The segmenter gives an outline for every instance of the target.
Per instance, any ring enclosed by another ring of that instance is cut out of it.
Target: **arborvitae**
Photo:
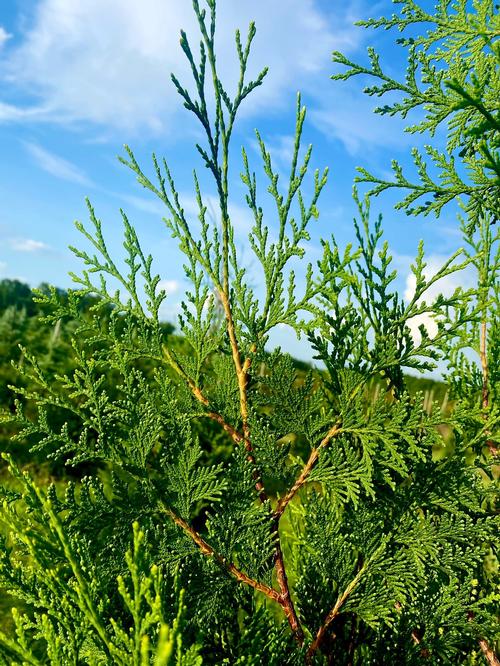
[[[391,161],[395,180],[389,181],[371,174],[364,168],[359,168],[358,181],[373,184],[371,194],[378,194],[390,188],[406,190],[406,196],[396,207],[405,210],[407,214],[439,215],[444,206],[460,198],[470,226],[475,227],[484,217],[497,221],[500,210],[500,114],[498,98],[500,87],[500,16],[494,0],[439,0],[431,14],[412,0],[393,0],[402,7],[400,15],[358,22],[362,26],[410,32],[408,36],[397,39],[397,43],[408,51],[408,65],[404,81],[397,81],[384,71],[375,49],[368,48],[369,66],[358,65],[336,51],[333,55],[334,62],[347,66],[348,70],[334,75],[332,79],[345,80],[357,75],[364,75],[378,83],[365,88],[367,95],[381,97],[388,94],[397,100],[374,109],[381,115],[398,115],[405,119],[415,111],[420,112],[420,121],[406,127],[409,133],[427,133],[432,138],[444,128],[447,133],[446,153],[431,145],[425,145],[426,159],[416,147],[411,151],[419,180],[413,183],[396,160]]]
[[[131,223],[123,212],[125,270],[109,255],[101,222],[89,203],[90,226],[76,225],[93,249],[75,251],[85,266],[66,299],[56,292],[38,294],[52,322],[67,318],[81,322],[73,337],[75,371],[52,377],[27,350],[20,372],[30,380],[19,391],[16,419],[20,439],[29,441],[32,451],[72,464],[92,463],[95,473],[79,482],[40,488],[9,459],[14,481],[3,488],[2,523],[8,528],[0,554],[0,585],[16,602],[13,628],[0,633],[0,650],[5,664],[347,664],[478,663],[484,654],[492,664],[498,636],[498,513],[492,471],[500,418],[496,402],[499,372],[498,298],[499,240],[474,203],[470,208],[468,251],[458,251],[431,277],[427,272],[422,242],[412,268],[416,289],[409,303],[399,297],[391,255],[379,220],[371,221],[368,200],[359,199],[354,243],[341,249],[334,237],[323,241],[323,257],[297,278],[328,172],[308,174],[312,148],[300,149],[306,113],[298,98],[294,149],[288,182],[283,183],[264,141],[257,136],[274,219],[264,219],[260,181],[243,149],[241,175],[254,223],[248,239],[261,271],[263,290],[258,297],[240,260],[230,208],[230,145],[237,114],[246,97],[264,81],[266,70],[249,82],[246,73],[255,27],[235,39],[241,74],[234,94],[227,91],[218,75],[215,46],[216,2],[192,0],[202,39],[196,56],[184,32],[180,43],[192,69],[193,88],[172,77],[186,108],[196,116],[207,137],[197,148],[214,181],[219,203],[217,221],[211,221],[203,189],[194,173],[198,222],[188,217],[167,162],[153,155],[152,175],[139,166],[130,148],[122,160],[165,206],[167,227],[185,255],[185,273],[192,286],[186,294],[178,324],[187,346],[171,347],[158,317],[165,294]],[[407,394],[404,372],[430,370],[443,358],[451,364],[454,407],[451,414]],[[272,329],[283,324],[309,339],[322,366],[299,381],[292,359],[284,352],[265,349]],[[479,288],[430,299],[427,294],[438,281],[470,265],[479,269]],[[199,433],[209,425],[230,444],[230,455],[216,459],[201,447]],[[422,314],[435,321],[433,336],[422,325],[418,341],[412,334],[411,321]],[[36,402],[39,416],[33,420],[23,414],[23,399]],[[89,319],[78,304],[91,295],[97,296]],[[467,345],[479,349],[479,364],[462,350]],[[57,426],[63,413],[73,426]],[[499,136],[488,126],[486,139]]]

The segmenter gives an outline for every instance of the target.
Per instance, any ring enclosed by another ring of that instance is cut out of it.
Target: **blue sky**
[[[66,246],[83,244],[73,224],[74,219],[86,220],[84,197],[89,196],[103,224],[112,254],[121,256],[121,206],[135,225],[146,250],[155,254],[156,268],[170,293],[163,315],[173,320],[186,285],[183,279],[182,258],[162,221],[162,206],[136,184],[133,175],[115,159],[129,143],[142,166],[148,167],[152,151],[167,159],[189,211],[192,200],[192,166],[204,171],[192,146],[200,135],[195,120],[184,110],[168,78],[171,70],[187,81],[187,68],[178,44],[180,26],[197,39],[189,0],[88,0],[3,0],[0,10],[0,138],[2,149],[0,164],[0,277],[18,278],[35,286],[44,280],[64,288],[72,285],[68,273],[81,267]],[[293,132],[296,94],[299,89],[308,108],[304,141],[315,144],[313,166],[330,166],[330,181],[319,205],[321,216],[312,229],[311,258],[315,258],[321,238],[334,234],[341,245],[352,238],[352,218],[355,212],[350,193],[356,166],[362,165],[379,174],[387,174],[392,157],[407,165],[410,148],[424,140],[404,133],[402,121],[373,115],[376,101],[363,95],[361,79],[345,83],[332,81],[331,50],[339,49],[355,60],[364,60],[367,45],[375,45],[388,72],[396,74],[404,71],[404,50],[395,44],[396,34],[366,30],[352,25],[356,20],[395,11],[387,0],[375,4],[359,0],[219,0],[219,58],[222,74],[230,86],[236,75],[232,41],[235,27],[245,28],[253,18],[257,26],[252,72],[268,64],[270,76],[244,107],[234,138],[235,148],[231,173],[233,217],[237,220],[242,251],[246,257],[245,231],[251,223],[239,177],[239,146],[246,145],[254,170],[261,164],[255,146],[254,127],[259,129],[280,169],[286,174]],[[454,251],[459,243],[458,224],[451,210],[439,220],[412,219],[393,210],[395,197],[387,195],[372,202],[373,214],[381,212],[400,276],[401,292],[410,290],[409,265],[420,238],[425,238],[431,268]],[[283,331],[276,339],[307,358],[305,349],[291,342]],[[273,226],[271,209],[265,202],[264,207]],[[442,289],[455,287],[451,279]]]

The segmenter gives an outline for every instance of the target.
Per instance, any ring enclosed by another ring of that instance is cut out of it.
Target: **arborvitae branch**
[[[237,580],[247,585],[260,592],[270,599],[282,604],[281,596],[274,590],[268,586],[258,581],[254,580],[238,569],[233,563],[229,562],[222,556],[215,551],[188,523],[174,513],[171,509],[164,507],[163,510],[172,520],[177,525],[189,536],[198,547],[204,556],[211,557],[215,560],[229,573]]]
[[[333,622],[336,618],[343,605],[358,585],[361,579],[364,575],[370,564],[370,560],[367,560],[361,567],[354,578],[347,586],[337,600],[335,604],[326,617],[324,621],[316,633],[315,637],[309,648],[306,655],[306,664],[313,664],[313,657],[320,647],[325,635]]]
[[[319,457],[321,450],[327,446],[332,440],[342,432],[342,428],[339,424],[335,424],[327,433],[318,446],[312,449],[308,459],[296,481],[290,489],[278,502],[274,512],[275,517],[279,519],[284,512],[288,504],[307,481],[315,464]]]
[[[499,210],[498,133],[500,128],[498,98],[500,52],[498,48],[499,27],[498,14],[492,0],[485,0],[471,4],[464,2],[440,2],[434,15],[425,11],[412,0],[400,0],[401,14],[386,18],[361,22],[366,27],[403,30],[421,24],[426,24],[426,33],[418,37],[399,38],[397,42],[408,49],[408,66],[405,81],[397,81],[385,73],[373,48],[368,49],[370,67],[358,65],[340,53],[334,52],[333,61],[349,68],[331,78],[345,80],[358,75],[369,75],[382,83],[364,89],[370,96],[382,96],[388,93],[401,92],[402,100],[375,109],[380,114],[401,115],[404,119],[413,109],[422,108],[425,113],[421,121],[405,129],[410,132],[429,132],[432,138],[440,125],[446,124],[448,132],[448,158],[430,146],[424,147],[439,173],[438,179],[431,176],[421,154],[415,149],[411,152],[420,181],[416,183],[406,177],[400,164],[393,160],[394,180],[381,179],[360,167],[358,182],[372,183],[371,193],[377,195],[389,188],[408,189],[409,193],[397,206],[410,214],[439,214],[445,205],[461,197],[470,222],[475,228],[484,214],[497,220]],[[455,163],[454,152],[462,160],[465,170]]]

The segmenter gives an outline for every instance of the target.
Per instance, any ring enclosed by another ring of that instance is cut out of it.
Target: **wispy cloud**
[[[5,103],[0,101],[0,122],[4,123],[25,121],[34,120],[46,120],[50,115],[46,108],[36,106],[32,107],[23,107]]]
[[[372,112],[377,105],[376,101],[355,88],[344,83],[341,88],[339,83],[330,82],[318,106],[310,112],[309,116],[316,127],[327,137],[340,141],[351,155],[366,155],[366,150],[394,148],[403,148],[416,142],[414,137],[404,132],[405,123],[399,118],[381,116]]]
[[[89,187],[93,185],[91,180],[86,176],[84,172],[71,162],[49,151],[37,144],[28,142],[24,142],[25,148],[41,169],[57,178],[77,184]]]
[[[28,238],[12,238],[9,243],[11,248],[16,251],[23,252],[32,253],[43,252],[51,250],[51,247],[44,242]]]
[[[236,240],[247,242],[248,235],[254,225],[254,219],[251,210],[247,207],[230,201],[228,210],[230,218],[234,228],[235,236]],[[220,224],[220,212],[219,201],[217,197],[213,195],[202,195],[203,202],[207,209],[206,216],[214,224]],[[193,220],[199,216],[199,209],[197,199],[190,194],[185,194],[181,193],[180,201],[188,217]]]
[[[0,26],[0,50],[5,44],[12,36],[11,34],[7,32],[3,26]]]
[[[281,176],[285,173],[289,171],[293,156],[295,137],[291,135],[278,135],[274,134],[271,137],[266,135],[262,137],[264,141],[266,148],[270,153],[274,168],[277,169]],[[257,139],[252,139],[250,143],[254,151],[260,158],[261,154],[261,148]]]
[[[113,194],[120,200],[128,204],[141,211],[159,217],[167,216],[168,211],[164,203],[152,197],[151,198],[147,198],[139,196],[120,193]]]
[[[169,80],[170,71],[176,71],[183,79],[190,74],[176,38],[182,26],[192,37],[193,47],[199,39],[190,3],[176,0],[144,0],[140,3],[130,0],[88,0],[83,3],[69,3],[65,0],[39,0],[32,24],[19,45],[12,49],[4,65],[8,79],[16,89],[35,94],[48,116],[68,122],[88,121],[113,129],[164,131],[171,127],[173,115],[179,107],[177,96]],[[251,67],[253,76],[266,65],[270,66],[269,80],[250,100],[245,112],[267,111],[280,105],[286,92],[307,86],[310,78],[321,72],[323,77],[329,65],[331,48],[351,48],[363,31],[328,21],[316,0],[289,0],[285,3],[254,0],[254,2],[220,2],[218,28],[218,50],[221,73],[232,90],[238,78],[238,69],[234,52],[234,32],[237,27],[244,29],[254,19],[258,29]],[[5,106],[2,118],[22,120],[24,109]]]

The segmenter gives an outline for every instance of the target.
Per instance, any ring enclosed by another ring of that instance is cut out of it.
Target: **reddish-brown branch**
[[[264,502],[268,499],[262,482],[261,476],[257,468],[250,437],[248,421],[248,403],[247,394],[248,374],[252,361],[251,354],[255,353],[256,347],[254,344],[250,350],[250,354],[242,364],[229,298],[225,290],[221,290],[219,294],[226,319],[227,328],[233,361],[238,382],[240,401],[240,410],[242,421],[243,443],[247,452],[247,459],[254,467],[254,476],[256,489],[262,502]]]
[[[193,381],[173,356],[169,349],[164,345],[162,345],[162,350],[169,364],[175,372],[181,376],[184,380],[197,400],[205,406],[209,406],[209,401],[198,386]]]
[[[489,381],[489,373],[487,355],[487,325],[486,321],[481,322],[480,345],[480,357],[482,372],[482,405],[484,409],[487,409],[489,405],[489,389],[488,385]]]
[[[328,432],[318,446],[312,450],[309,458],[300,475],[292,487],[280,501],[274,513],[275,519],[275,531],[278,536],[278,542],[275,563],[277,578],[284,604],[283,606],[292,630],[301,645],[304,639],[304,635],[291,598],[284,563],[283,555],[279,541],[279,524],[281,516],[290,501],[306,481],[310,474],[312,469],[318,458],[320,450],[323,448],[339,433],[340,428],[336,423]]]
[[[217,552],[204,540],[202,536],[183,519],[170,509],[164,509],[165,511],[173,521],[177,525],[190,537],[199,548],[202,554],[208,557],[212,557],[237,580],[263,593],[266,597],[283,605],[280,595],[277,591],[262,583],[250,577]]]
[[[313,642],[311,644],[306,654],[306,664],[311,665],[313,661],[314,654],[320,649],[321,645],[330,626],[338,615],[342,607],[355,588],[356,588],[368,565],[370,560],[367,560],[361,567],[354,578],[345,589],[343,593],[339,596],[334,606],[328,614],[317,632]]]
[[[250,354],[240,367],[238,374],[238,380],[240,396],[240,410],[242,419],[243,441],[247,454],[247,459],[254,467],[254,473],[255,487],[259,495],[261,502],[265,502],[268,498],[262,481],[260,472],[257,468],[250,437],[250,431],[248,421],[248,400],[247,395],[248,375],[252,360]],[[251,355],[255,354],[256,348],[254,344],[250,350]],[[239,357],[239,352],[237,346],[233,355]]]
[[[219,293],[225,316],[230,344],[233,360],[238,378],[238,380],[242,371],[242,367],[238,343],[236,337],[235,327],[228,295],[223,289]]]
[[[247,459],[254,468],[255,487],[263,504],[268,500],[259,470],[257,468],[250,437],[248,421],[249,416],[247,394],[248,375],[251,365],[252,359],[250,354],[242,363],[229,301],[227,293],[221,289],[220,296],[226,318],[227,327],[234,364],[238,381],[243,434],[239,433],[234,427],[226,422],[223,416],[213,411],[207,412],[203,415],[217,422],[231,437],[236,444],[243,444],[247,453]],[[206,542],[184,521],[171,512],[172,519],[197,543],[203,553],[215,557],[233,575],[239,580],[259,590],[280,603],[296,639],[302,645],[304,636],[290,593],[283,555],[279,538],[279,520],[273,524],[273,534],[276,538],[274,562],[277,580],[280,593],[252,580],[216,554]],[[209,401],[202,391],[191,379],[177,361],[173,357],[168,349],[164,348],[165,355],[170,365],[184,380],[197,400],[206,407],[210,406]],[[255,345],[250,350],[251,354],[255,353]]]
[[[224,431],[228,433],[235,443],[238,444],[242,443],[244,440],[243,436],[232,426],[226,422],[224,418],[219,414],[215,412],[206,412],[202,415],[215,421],[220,424]]]
[[[335,424],[327,433],[318,446],[313,448],[311,452],[308,460],[294,484],[288,492],[279,500],[275,510],[274,515],[279,519],[284,512],[289,503],[300,489],[306,482],[311,473],[312,470],[318,459],[321,450],[327,446],[331,440],[341,432],[341,428],[339,424]]]
[[[163,351],[170,365],[184,380],[194,396],[200,403],[206,407],[208,407],[210,403],[208,399],[203,392],[192,380],[187,374],[182,367],[173,357],[169,350],[164,346]],[[228,433],[236,444],[238,444],[244,441],[244,436],[237,431],[233,426],[226,422],[226,421],[222,415],[213,411],[209,411],[202,414],[220,424],[224,431]]]
[[[275,550],[275,568],[277,580],[280,590],[280,602],[289,623],[291,629],[298,643],[302,646],[304,639],[304,635],[300,621],[298,617],[291,597],[289,585],[284,562],[284,558],[279,538],[279,526],[277,522],[274,529],[277,539]]]
[[[248,355],[242,363],[231,310],[229,299],[226,291],[222,290],[220,296],[225,314],[232,355],[238,381],[240,400],[240,410],[242,421],[243,441],[247,454],[247,458],[254,468],[255,487],[259,495],[261,502],[265,503],[268,499],[262,480],[260,472],[257,467],[250,436],[250,431],[248,421],[249,416],[247,392],[249,371],[252,363],[252,357],[256,350],[256,345],[252,346]],[[291,597],[282,548],[279,535],[279,521],[274,521],[272,532],[276,543],[275,548],[274,563],[277,581],[280,591],[280,603],[284,611],[292,631],[298,642],[302,645],[304,638],[303,631]]]
[[[500,661],[497,656],[493,649],[491,648],[486,639],[481,638],[477,641],[486,660],[490,666],[500,666]],[[471,623],[473,621],[475,616],[474,612],[470,611],[468,613],[468,619]]]
[[[421,645],[421,639],[417,631],[417,630],[414,629],[411,633],[411,637],[415,645]],[[420,650],[420,656],[427,659],[431,656],[430,652],[427,648],[423,647]]]

